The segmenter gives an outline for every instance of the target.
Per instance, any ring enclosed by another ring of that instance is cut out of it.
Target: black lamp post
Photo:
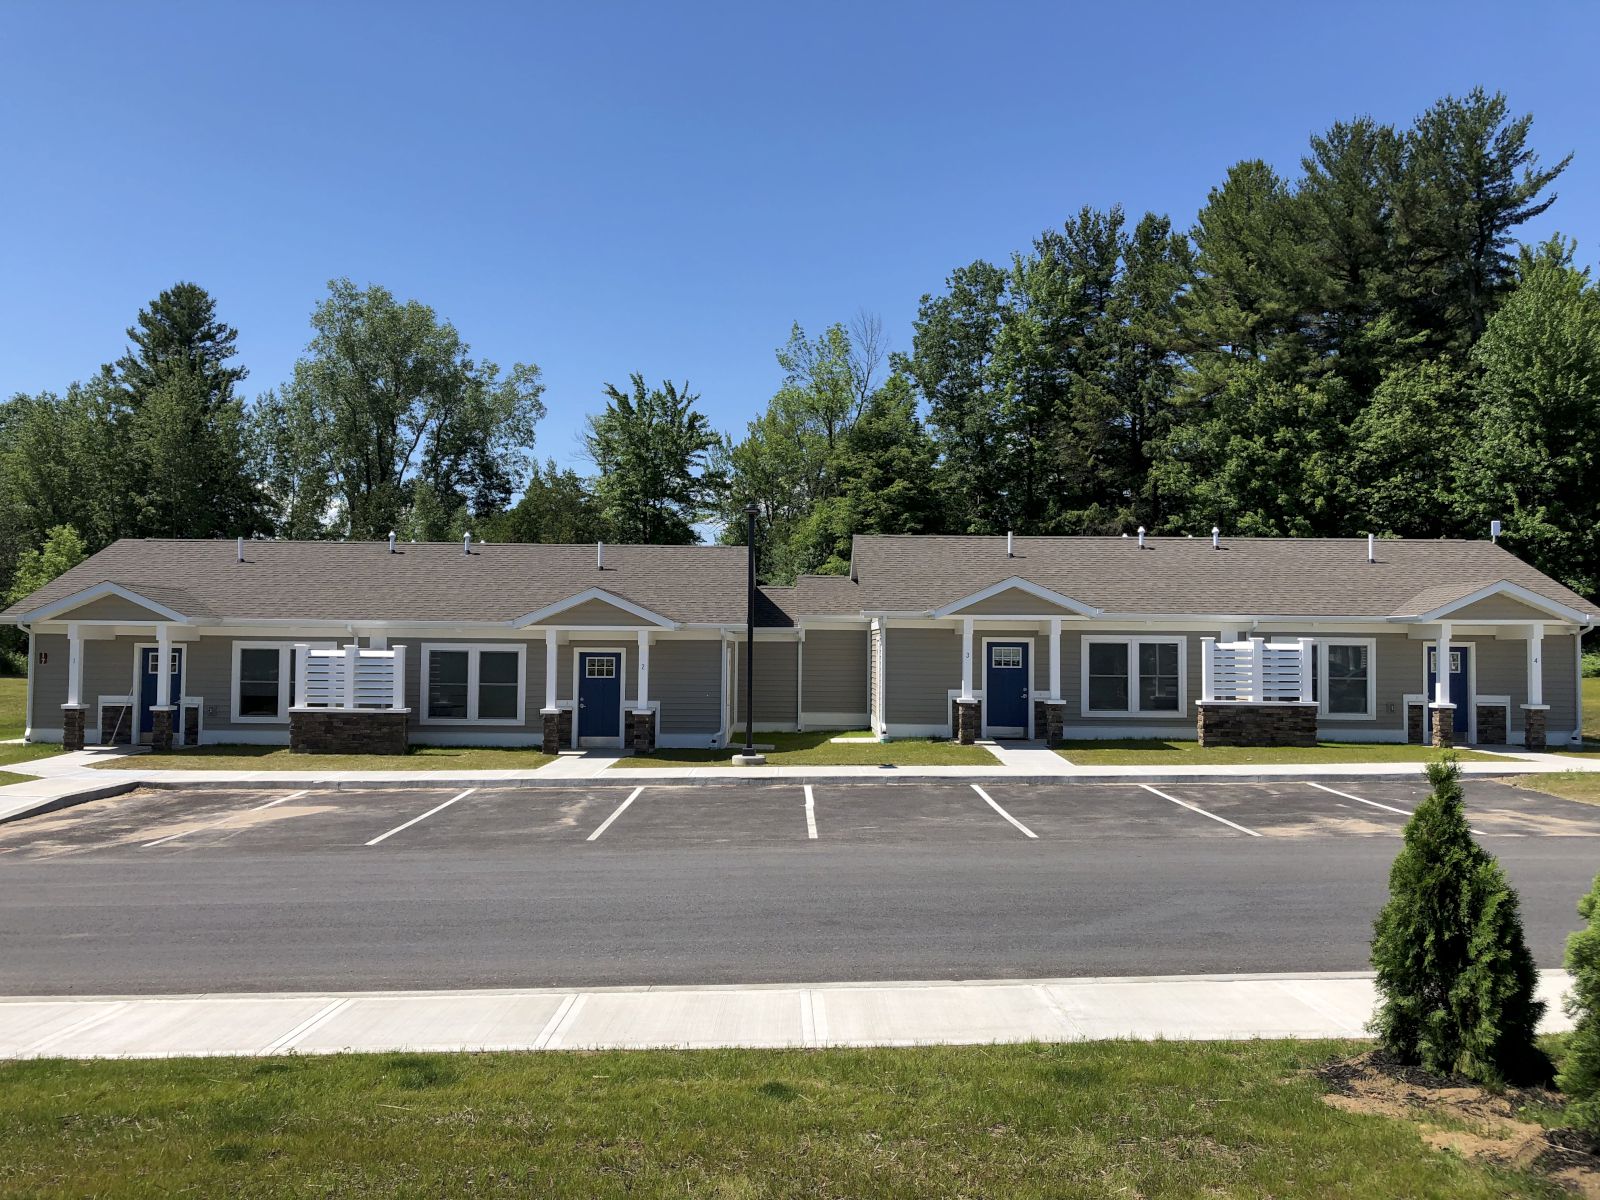
[[[753,733],[754,660],[753,656],[756,597],[756,526],[757,506],[752,502],[746,506],[747,524],[747,625],[746,648],[745,721],[745,743],[740,757],[749,762],[762,760],[755,748]]]

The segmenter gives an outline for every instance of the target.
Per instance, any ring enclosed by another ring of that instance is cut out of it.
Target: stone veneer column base
[[[975,699],[971,700],[957,699],[955,703],[956,740],[961,744],[969,745],[975,743],[980,736],[981,714],[980,702]]]
[[[70,752],[83,750],[85,746],[85,728],[87,705],[62,705],[63,727],[63,749]]]
[[[1475,710],[1476,728],[1476,739],[1479,744],[1490,745],[1505,745],[1509,739],[1509,714],[1506,705],[1478,703]]]
[[[1200,700],[1197,704],[1197,736],[1201,746],[1315,746],[1317,739],[1317,705],[1304,703],[1248,703]]]
[[[157,752],[166,752],[171,750],[173,744],[175,707],[169,706],[152,706],[150,710],[152,723],[151,746]]]
[[[572,744],[572,727],[573,713],[571,709],[558,709],[541,709],[542,727],[542,749],[545,754],[555,754],[564,748],[569,748]]]
[[[650,753],[656,748],[657,732],[657,718],[655,710],[630,710],[626,717],[626,732],[625,745],[637,753]]]
[[[1042,736],[1047,745],[1054,747],[1061,746],[1064,742],[1064,731],[1066,715],[1066,703],[1059,701],[1047,701],[1043,703],[1044,721],[1042,726],[1036,725],[1035,736]]]
[[[1547,706],[1539,705],[1523,705],[1525,732],[1524,744],[1526,749],[1534,751],[1543,751],[1547,749]]]
[[[1452,748],[1455,743],[1454,718],[1455,704],[1429,704],[1428,709],[1430,717],[1431,745],[1436,748]]]
[[[1407,743],[1421,745],[1426,744],[1428,740],[1426,706],[1421,703],[1407,703]]]
[[[290,708],[290,749],[298,753],[341,753],[402,755],[407,752],[409,709],[370,710]]]

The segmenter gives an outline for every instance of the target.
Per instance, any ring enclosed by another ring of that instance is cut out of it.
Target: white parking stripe
[[[1335,795],[1393,813],[1409,817],[1413,815],[1412,811],[1389,806],[1376,802],[1311,781],[1307,781],[1310,786]],[[1477,836],[1486,836],[1483,831],[1471,827],[1468,831]]]
[[[1264,836],[1258,832],[1248,828],[1163,792],[1147,784],[1140,784],[1144,789],[1164,799],[1253,837],[1259,837]]]
[[[809,839],[818,839],[818,834],[815,817],[814,795],[812,785],[804,785],[806,819]]]
[[[236,817],[271,808],[288,801],[307,795],[310,789],[304,789],[239,813],[232,813],[215,821],[204,824],[143,844],[141,848],[149,848],[161,845],[193,833],[223,825]]]
[[[645,788],[641,786],[634,789],[628,796],[607,818],[601,825],[590,834],[586,840],[591,842],[599,838],[605,831],[633,802]]]
[[[369,847],[380,843],[392,836],[447,808],[477,790],[476,788],[469,788],[434,808],[382,834],[366,843]]]
[[[1030,839],[1037,839],[1037,834],[1016,819],[993,799],[984,789],[976,784],[972,784],[974,791],[992,808],[1000,815]]]

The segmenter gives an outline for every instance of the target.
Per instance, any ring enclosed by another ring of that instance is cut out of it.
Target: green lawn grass
[[[1583,737],[1600,747],[1600,677],[1588,677],[1581,680],[1583,715]]]
[[[11,772],[0,770],[0,788],[12,784],[26,782],[35,777],[21,775]]]
[[[852,738],[849,744],[831,740],[843,736],[838,730],[800,733],[757,733],[755,742],[776,747],[762,752],[770,765],[860,765],[873,766],[968,765],[997,766],[997,759],[981,746],[964,746],[951,740],[901,739],[881,743],[865,738]],[[722,749],[659,749],[647,755],[637,754],[620,760],[615,767],[652,767],[731,766],[730,760],[742,744],[742,734],[732,746]]]
[[[1201,747],[1197,741],[1148,739],[1109,739],[1070,743],[1056,751],[1076,766],[1172,765],[1249,765],[1347,763],[1352,762],[1425,763],[1438,753],[1429,747],[1409,744],[1323,742],[1314,747]],[[1457,755],[1464,761],[1497,761],[1497,756],[1461,749]]]
[[[1427,1146],[1409,1121],[1343,1112],[1325,1104],[1316,1066],[1359,1049],[1350,1043],[1262,1041],[1246,1043],[1096,1043],[877,1050],[637,1052],[446,1055],[407,1054],[83,1062],[44,1060],[0,1064],[0,1193],[18,1196],[443,1197],[509,1194],[545,1197],[1007,1197],[1345,1197],[1475,1198],[1551,1196],[1551,1184],[1516,1170],[1484,1167]]]
[[[1573,771],[1556,773],[1531,775],[1519,777],[1512,782],[1519,786],[1568,799],[1600,805],[1600,772],[1583,772]]]
[[[94,765],[100,769],[163,770],[396,770],[429,771],[499,769],[533,770],[550,762],[555,756],[529,748],[415,746],[405,755],[294,753],[283,747],[236,745],[210,745],[172,750],[167,753],[118,757]]]
[[[26,723],[26,701],[27,681],[25,677],[0,676],[0,741],[23,737]]]
[[[52,757],[62,752],[60,745],[45,743],[30,743],[28,744],[0,744],[0,767]]]

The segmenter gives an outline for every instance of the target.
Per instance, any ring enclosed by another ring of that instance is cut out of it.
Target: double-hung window
[[[422,647],[423,707],[422,722],[468,722],[490,724],[523,724],[525,711],[524,680],[525,646],[496,644],[426,644]]]
[[[295,666],[294,643],[244,640],[232,643],[232,661],[231,716],[234,723],[287,723],[292,702]],[[311,645],[326,647],[332,643],[316,642]]]
[[[1375,638],[1324,638],[1317,641],[1314,680],[1314,691],[1321,716],[1334,719],[1369,720],[1376,718]]]
[[[1087,715],[1181,716],[1186,688],[1186,639],[1182,637],[1099,635],[1085,635],[1083,642],[1082,712]]]

